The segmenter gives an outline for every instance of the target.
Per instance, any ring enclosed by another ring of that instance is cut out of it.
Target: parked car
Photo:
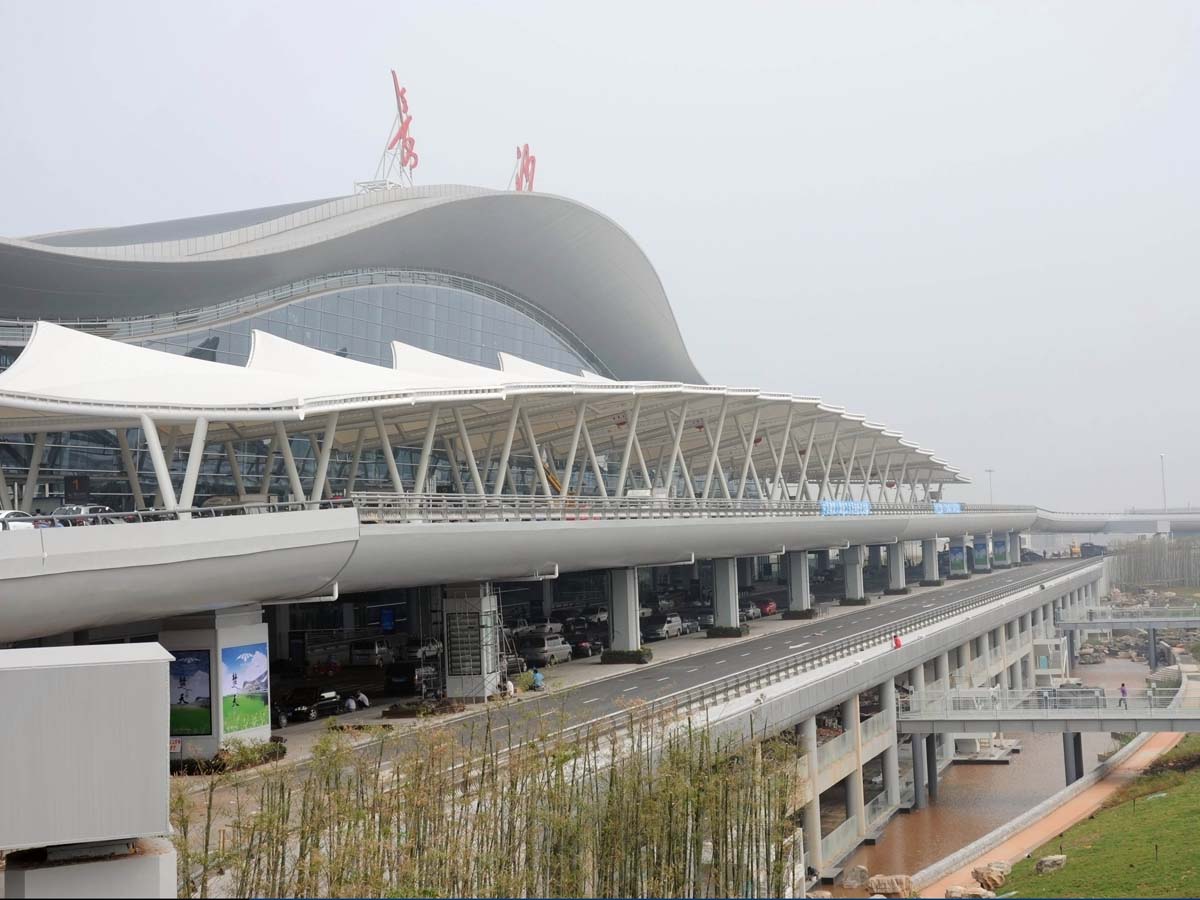
[[[684,619],[682,622],[682,633],[686,635],[701,632],[701,627],[700,622],[696,619]]]
[[[740,610],[745,613],[746,620],[749,620],[761,618],[762,614],[758,606],[752,603],[745,603],[741,605]]]
[[[386,696],[406,696],[421,693],[422,685],[436,682],[438,673],[435,667],[412,661],[399,661],[385,666],[382,692]]]
[[[58,507],[53,511],[52,516],[56,517],[56,524],[77,526],[97,524],[111,524],[122,521],[122,517],[108,506],[90,505],[67,505]]]
[[[522,638],[519,644],[519,652],[529,666],[546,666],[568,661],[572,658],[572,648],[560,634],[548,634],[544,635],[527,635]]]
[[[573,636],[569,641],[573,658],[587,658],[603,650],[603,646],[593,642],[592,639],[585,634],[578,634]]]
[[[705,608],[697,611],[697,620],[701,628],[706,628],[713,627],[715,623],[715,616],[714,611],[710,608]]]
[[[288,695],[280,706],[289,721],[307,720],[314,721],[320,716],[335,714],[343,710],[343,699],[337,691],[320,691],[316,689],[300,689]]]
[[[767,598],[756,600],[755,603],[762,617],[764,617],[776,614],[778,611],[777,601]]]
[[[515,652],[503,654],[502,662],[505,671],[507,675],[518,675],[526,671],[528,666],[524,658]]]
[[[589,622],[598,624],[608,622],[609,618],[609,611],[607,606],[603,605],[596,605],[588,607],[584,610],[583,615]]]
[[[512,634],[517,637],[529,635],[561,635],[564,630],[564,622],[544,617],[535,617],[527,620],[512,630]]]
[[[380,638],[368,638],[355,641],[350,645],[350,665],[372,665],[382,667],[390,664],[396,661],[397,655],[390,641]]]
[[[36,526],[34,518],[31,514],[18,510],[0,510],[0,530],[33,530]]]
[[[439,655],[442,650],[442,643],[436,639],[416,640],[411,641],[403,646],[400,653],[401,658],[411,661],[420,661],[430,659]]]
[[[277,702],[272,702],[271,707],[271,725],[272,729],[280,729],[286,727],[289,720],[284,706]]]
[[[642,622],[641,632],[644,640],[663,639],[680,636],[682,632],[682,622],[678,614],[670,613],[665,615],[651,616]]]

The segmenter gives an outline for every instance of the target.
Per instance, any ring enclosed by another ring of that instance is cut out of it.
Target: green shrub
[[[790,609],[784,610],[781,618],[785,620],[796,620],[811,619],[815,618],[816,613],[816,609]]]
[[[742,624],[736,627],[722,626],[715,626],[711,627],[706,630],[706,637],[711,638],[734,638],[748,636],[750,632],[748,624]]]
[[[170,764],[170,773],[190,775],[233,772],[281,759],[287,754],[285,738],[275,736],[269,741],[244,742],[238,739],[231,739],[225,743],[211,760],[195,759],[172,760]]]
[[[610,649],[604,650],[601,657],[601,664],[645,664],[651,662],[653,655],[651,647],[642,647],[636,650],[625,651]]]
[[[839,606],[865,606],[869,604],[869,598],[864,597],[856,599],[848,598],[842,598],[839,602]]]
[[[532,670],[528,670],[517,675],[512,679],[515,687],[519,692],[531,690],[533,685],[533,674]]]

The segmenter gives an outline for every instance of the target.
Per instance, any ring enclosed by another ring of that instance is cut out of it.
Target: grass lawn
[[[224,733],[227,734],[260,726],[269,725],[270,721],[269,711],[267,707],[267,698],[265,694],[237,695],[237,706],[233,705],[234,696],[222,696],[224,720]]]
[[[1031,858],[1018,863],[1003,890],[1014,890],[1019,897],[1200,897],[1200,852],[1196,831],[1200,818],[1200,768],[1185,772],[1170,771],[1142,776],[1114,796],[1096,814],[1035,851]],[[1033,872],[1038,857],[1065,852],[1068,861],[1064,870],[1040,876]],[[1159,759],[1166,762],[1200,751],[1200,735],[1191,735]]]
[[[211,733],[211,712],[210,708],[182,705],[172,705],[170,709],[170,732],[172,736],[207,735]]]

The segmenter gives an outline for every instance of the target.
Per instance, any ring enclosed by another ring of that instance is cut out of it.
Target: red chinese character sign
[[[536,157],[530,154],[529,145],[525,144],[516,148],[516,154],[517,164],[515,180],[515,187],[516,191],[532,192],[534,188],[534,178],[536,170]]]
[[[391,70],[396,106],[396,114],[389,132],[389,138],[382,153],[373,180],[355,183],[356,192],[364,192],[409,186],[413,185],[413,172],[419,164],[419,156],[415,150],[415,139],[411,133],[413,118],[409,111],[409,104],[406,89],[400,85],[397,73]]]
[[[396,72],[391,69],[397,107],[396,132],[386,148],[390,151],[398,151],[400,168],[407,170],[411,178],[411,173],[419,164],[419,156],[414,152],[415,140],[409,133],[412,122],[406,95],[406,89],[400,86]]]

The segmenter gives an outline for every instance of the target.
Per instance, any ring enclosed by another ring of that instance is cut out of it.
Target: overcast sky
[[[394,112],[388,69],[396,67],[410,97],[422,182],[506,186],[516,142],[529,142],[538,159],[536,188],[589,203],[625,226],[656,264],[695,362],[710,381],[814,394],[901,430],[977,478],[955,495],[986,501],[989,468],[994,468],[995,501],[1089,510],[1160,504],[1159,453],[1165,451],[1170,505],[1200,502],[1196,366],[1200,188],[1200,6],[1187,2],[965,3],[501,3],[40,3],[0,4],[0,234],[10,235],[175,218],[342,194],[372,173]]]

